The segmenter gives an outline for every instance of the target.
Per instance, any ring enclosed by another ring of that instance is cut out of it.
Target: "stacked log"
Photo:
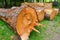
[[[37,6],[47,8],[52,8],[52,3],[23,3],[20,5],[28,5],[36,7],[39,7]]]
[[[33,27],[38,23],[37,19],[38,21],[35,9],[32,8],[24,5],[25,6],[18,7],[14,7],[10,9],[0,9],[0,18],[9,24],[16,32],[19,36],[20,37],[21,37],[22,40],[28,40],[29,35],[32,30],[35,30],[36,32],[40,32]],[[19,39],[19,40],[20,40],[21,39]]]
[[[34,30],[37,32],[40,32],[33,27],[36,25],[38,25],[38,20],[41,21],[44,19],[44,16],[50,20],[52,20],[58,13],[58,9],[54,9],[50,7],[49,7],[50,5],[48,6],[49,8],[45,7],[43,3],[39,4],[41,3],[25,3],[27,4],[23,3],[21,7],[13,7],[10,9],[0,9],[0,18],[9,24],[14,30],[15,32],[16,30],[16,33],[20,36],[22,40],[28,40],[28,38],[30,34],[31,31]],[[41,6],[41,4],[42,4],[42,5]],[[51,6],[52,6],[53,5],[51,5]]]
[[[41,21],[44,19],[44,4],[42,3],[22,3],[22,5],[27,5],[35,9],[37,13],[38,20]]]
[[[46,9],[44,10],[45,14],[45,18],[50,19],[48,20],[53,20],[54,19],[56,15],[56,11],[52,9]]]
[[[37,13],[38,19],[40,21],[42,21],[44,18],[44,14],[46,19],[47,17],[48,19],[51,20],[58,14],[59,9],[57,8],[52,8],[52,3],[22,3],[22,5],[27,5],[35,9]],[[50,15],[49,16],[49,17],[46,16]]]

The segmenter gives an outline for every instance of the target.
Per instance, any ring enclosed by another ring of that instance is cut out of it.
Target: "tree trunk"
[[[32,8],[27,6],[23,6],[19,7],[13,7],[10,9],[0,9],[0,18],[4,20],[6,22],[16,31],[18,35],[20,35],[22,40],[28,40],[28,37],[31,31],[34,30],[34,27],[36,23],[37,21],[38,23],[37,18],[37,17],[35,9]]]

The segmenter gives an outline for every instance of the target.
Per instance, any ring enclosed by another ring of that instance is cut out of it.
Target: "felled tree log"
[[[40,21],[42,21],[44,18],[44,4],[42,3],[22,3],[22,5],[27,5],[35,9],[37,13],[38,19]]]
[[[36,12],[35,9],[32,8],[25,5],[24,6],[18,7],[13,7],[10,9],[0,9],[0,18],[9,24],[17,33],[21,38],[23,40],[28,40],[29,35],[32,30],[35,30],[36,32],[40,32],[33,27],[38,23]]]
[[[50,19],[48,20],[53,20],[53,17],[54,19],[57,13],[56,10],[52,9],[44,9],[45,14],[45,18]]]

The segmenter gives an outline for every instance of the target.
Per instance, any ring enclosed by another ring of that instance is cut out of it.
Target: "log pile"
[[[45,3],[24,3],[19,7],[13,7],[10,9],[3,9],[5,8],[1,9],[0,10],[0,18],[9,24],[14,30],[15,32],[16,30],[16,32],[19,36],[19,38],[20,36],[22,40],[28,40],[28,38],[30,34],[31,31],[33,30],[39,33],[41,33],[39,31],[34,28],[34,26],[35,26],[38,25],[36,26],[42,25],[37,22],[40,21],[41,21],[45,18],[43,17],[50,19],[48,20],[52,20],[58,13],[58,10],[60,9],[54,8],[55,9],[51,8],[52,6],[52,4],[50,8],[45,7],[43,6],[47,6],[43,4]]]
[[[59,10],[58,8],[52,8],[52,3],[22,3],[22,5],[27,5],[30,6],[36,10],[38,10],[36,11],[38,16],[38,20],[41,21],[44,19],[44,17],[50,20],[53,20],[53,18],[55,18],[55,16],[58,14]],[[40,13],[39,10],[41,10]],[[42,9],[42,10],[41,9]],[[42,16],[41,16],[42,15]]]

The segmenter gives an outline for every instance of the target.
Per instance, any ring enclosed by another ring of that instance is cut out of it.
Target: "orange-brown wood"
[[[23,40],[27,40],[27,36],[28,37],[30,33],[33,29],[35,25],[35,23],[37,19],[36,11],[33,9],[29,7],[25,8],[19,13],[19,14],[17,18],[16,27],[16,29],[19,35],[21,35],[22,40],[25,39]]]
[[[56,14],[56,12],[52,9],[47,9],[43,10],[45,11],[45,17],[49,19],[49,20],[53,20],[55,18]]]
[[[54,8],[54,9],[56,13],[57,16],[59,12],[59,9],[58,8]]]
[[[27,5],[36,7],[40,6],[38,7],[43,7],[44,5],[44,3],[21,3],[21,5]]]
[[[38,10],[37,14],[38,16],[38,20],[41,21],[44,19],[44,10],[40,10],[42,9]]]
[[[52,20],[54,17],[55,19],[55,17],[58,13],[58,9],[52,9],[52,4],[51,5],[51,7],[49,7],[50,5],[48,7],[50,8],[45,7],[45,5],[46,7],[48,3],[46,4],[40,3],[42,4],[38,3],[25,3],[27,4],[22,4],[22,6],[20,7],[13,7],[10,9],[0,9],[0,18],[4,20],[6,22],[11,26],[12,26],[12,28],[16,31],[19,36],[21,36],[21,39],[24,40],[28,40],[28,38],[30,34],[31,31],[34,30],[39,33],[41,33],[33,27],[36,25],[39,26],[40,25],[42,25],[38,23],[38,21],[42,21],[44,18],[44,16],[50,20]],[[23,7],[23,5],[24,5],[24,6]],[[45,8],[45,9],[44,10],[44,8]]]
[[[41,21],[44,19],[44,3],[22,3],[22,5],[27,5],[35,9],[37,13],[38,20]]]

